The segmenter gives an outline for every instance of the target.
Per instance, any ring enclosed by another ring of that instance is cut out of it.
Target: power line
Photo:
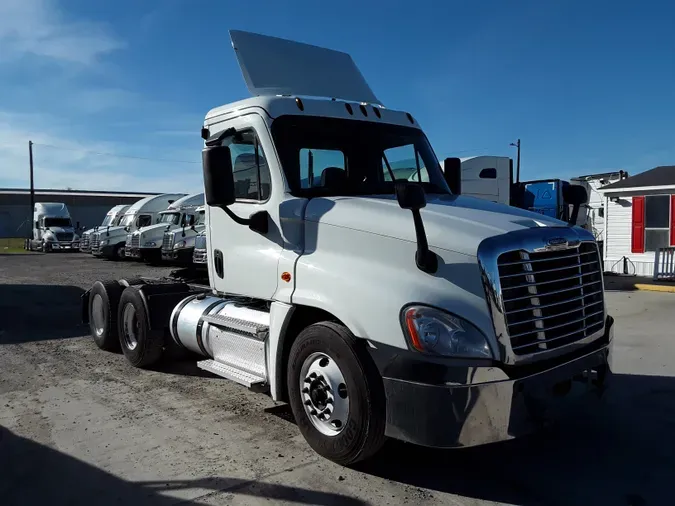
[[[91,151],[77,148],[71,148],[40,143],[33,143],[34,146],[48,147],[50,148],[70,151],[99,156],[107,156],[119,158],[134,159],[140,160],[173,163],[199,164],[202,162],[196,161],[176,160],[156,158],[142,157],[137,156],[116,154]]]

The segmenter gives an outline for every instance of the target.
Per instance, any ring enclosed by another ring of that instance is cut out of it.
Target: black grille
[[[58,241],[72,241],[73,237],[73,233],[63,232],[58,232],[55,234]]]
[[[604,304],[602,275],[597,246],[595,242],[583,242],[577,248],[531,253],[516,251],[500,254],[498,264],[506,325],[515,355],[527,355],[553,349],[579,341],[602,329],[604,324]]]

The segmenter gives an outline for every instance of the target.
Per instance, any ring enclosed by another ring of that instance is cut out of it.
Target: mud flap
[[[84,292],[81,296],[81,311],[82,323],[89,324],[89,307],[90,289]]]

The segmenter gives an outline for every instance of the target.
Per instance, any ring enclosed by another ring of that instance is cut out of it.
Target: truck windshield
[[[427,193],[449,194],[450,190],[445,181],[438,161],[422,131],[416,128],[366,121],[288,115],[279,117],[272,125],[272,132],[285,174],[293,194],[300,196],[361,195],[394,194],[394,180],[405,180],[419,182]]]
[[[102,226],[106,226],[112,223],[112,216],[110,215],[106,215],[101,225]]]
[[[119,226],[122,222],[125,217],[122,215],[118,215],[115,219],[111,221],[110,225],[113,226]]]
[[[130,225],[134,222],[136,214],[127,214],[129,215],[124,215],[122,219],[119,224],[121,226],[125,227]]]
[[[160,223],[170,224],[177,225],[180,223],[181,215],[181,213],[164,213],[166,214],[162,214],[162,216],[160,220]]]
[[[44,227],[72,227],[70,218],[64,218],[46,217],[44,220]]]

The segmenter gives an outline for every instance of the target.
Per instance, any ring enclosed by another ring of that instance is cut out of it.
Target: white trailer
[[[159,219],[157,223],[142,227],[127,236],[125,253],[127,257],[155,263],[161,259],[163,243],[165,239],[165,233],[179,229],[184,229],[195,216],[197,208],[204,205],[204,192],[196,194],[188,195],[173,202],[164,210],[159,213]]]
[[[34,206],[33,217],[33,227],[32,238],[26,241],[26,248],[30,250],[39,250],[44,252],[61,251],[71,251],[75,249],[79,249],[79,237],[76,232],[71,219],[67,206],[63,203],[36,203]]]
[[[461,178],[459,166],[447,166],[444,175],[422,129],[410,113],[383,108],[348,54],[241,31],[231,31],[232,44],[253,98],[210,110],[204,122],[203,172],[206,201],[206,244],[210,287],[202,288],[180,280],[98,281],[83,295],[83,312],[99,348],[121,350],[133,367],[152,367],[170,346],[200,354],[199,368],[289,403],[301,434],[317,453],[340,464],[351,464],[374,455],[388,437],[433,447],[462,447],[500,441],[531,432],[551,414],[545,407],[570,401],[577,392],[600,393],[611,376],[613,319],[606,314],[597,245],[589,232],[549,217],[452,192]],[[428,182],[392,181],[391,172],[396,160],[418,158]]]
[[[81,252],[90,253],[91,251],[90,237],[92,233],[97,232],[101,228],[108,228],[118,226],[127,210],[131,206],[127,205],[117,205],[110,209],[104,218],[101,224],[83,232],[80,239],[80,245],[79,249]]]
[[[171,193],[146,197],[136,202],[130,206],[117,226],[107,228],[93,233],[90,240],[92,255],[120,261],[125,258],[125,248],[127,237],[140,228],[149,225],[158,221],[160,217],[160,212],[164,210],[172,203],[186,195],[183,193]]]

